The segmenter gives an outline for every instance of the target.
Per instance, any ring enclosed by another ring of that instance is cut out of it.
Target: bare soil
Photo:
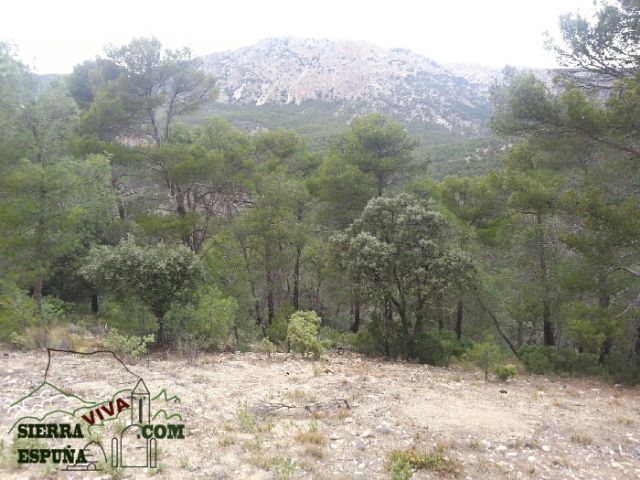
[[[607,384],[593,379],[571,379],[521,375],[507,383],[485,380],[482,373],[459,367],[441,368],[333,353],[316,362],[281,353],[270,357],[252,352],[201,356],[195,362],[158,356],[129,365],[130,371],[144,378],[152,395],[163,390],[180,397],[179,409],[187,428],[185,440],[160,440],[159,469],[124,469],[114,474],[127,478],[262,479],[306,478],[313,479],[388,479],[388,456],[393,450],[410,449],[440,455],[456,463],[461,479],[640,479],[640,390]],[[8,406],[40,384],[47,365],[47,353],[0,350],[0,403],[5,409],[0,421],[3,449],[0,479],[43,478],[110,478],[110,472],[59,472],[42,465],[15,467],[10,449],[13,434],[7,433],[26,408],[38,408],[50,400],[32,397],[30,405]],[[124,377],[99,364],[79,365],[73,358],[60,357],[48,375],[75,395],[86,396]],[[414,472],[415,479],[455,476],[422,468]]]

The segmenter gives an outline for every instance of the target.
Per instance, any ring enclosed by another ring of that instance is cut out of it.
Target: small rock
[[[502,389],[501,388],[500,393],[505,394],[509,393],[505,390],[503,389]]]
[[[372,432],[368,430],[366,430],[361,434],[361,438],[369,438],[373,436]]]
[[[496,451],[503,451],[507,450],[507,447],[504,445],[498,445],[500,446],[496,447]]]
[[[247,476],[248,480],[271,480],[274,478],[273,473],[262,470],[261,470],[257,472],[248,477]]]
[[[492,447],[492,443],[486,440],[482,440],[481,443],[486,449],[491,449]]]
[[[536,457],[532,456],[529,456],[527,459],[528,461],[532,463],[536,461]]]
[[[392,430],[387,426],[388,425],[382,424],[378,426],[375,429],[377,433],[384,434],[388,434],[392,433]]]
[[[541,448],[544,452],[550,452],[551,448],[547,445],[543,445]]]

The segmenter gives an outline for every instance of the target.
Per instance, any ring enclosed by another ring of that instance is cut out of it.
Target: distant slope
[[[262,40],[254,46],[203,56],[204,68],[218,78],[219,95],[218,102],[225,105],[250,106],[264,106],[301,105],[316,101],[331,105],[335,116],[348,118],[356,114],[374,110],[384,112],[408,122],[417,121],[441,127],[449,131],[466,135],[482,135],[491,111],[487,85],[455,74],[428,58],[404,49],[385,49],[361,42],[282,38]]]

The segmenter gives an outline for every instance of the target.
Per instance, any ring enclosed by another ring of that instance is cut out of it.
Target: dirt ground
[[[409,449],[438,454],[453,461],[462,479],[640,479],[640,390],[611,385],[589,379],[557,379],[522,375],[506,383],[484,380],[483,374],[458,367],[443,368],[371,359],[348,353],[333,353],[316,362],[282,354],[270,356],[248,353],[202,356],[194,362],[156,357],[127,366],[132,373],[143,378],[152,396],[164,389],[181,400],[177,407],[186,424],[185,440],[160,440],[158,468],[92,472],[58,472],[42,464],[16,468],[11,447],[13,433],[7,433],[19,417],[28,411],[53,405],[42,390],[16,405],[10,405],[39,386],[48,364],[47,352],[22,353],[0,349],[0,403],[4,408],[1,420],[3,454],[0,475],[2,479],[44,478],[110,478],[111,473],[126,478],[279,479],[294,478],[327,479],[388,479],[388,455],[394,450]],[[123,378],[130,374],[96,361],[81,365],[69,356],[59,355],[48,370],[48,380],[82,398],[107,389],[105,382],[126,384]],[[455,476],[422,468],[413,474],[415,479]],[[55,402],[66,401],[58,392]]]

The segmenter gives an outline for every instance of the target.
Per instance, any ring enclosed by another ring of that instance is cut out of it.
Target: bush
[[[269,340],[276,345],[281,345],[285,343],[287,338],[288,323],[291,316],[296,310],[288,303],[283,303],[275,313],[272,323],[266,328],[265,332]]]
[[[553,371],[555,362],[555,349],[552,347],[525,346],[520,349],[521,358],[528,373],[543,374]]]
[[[115,328],[120,332],[126,334],[145,335],[153,333],[157,330],[157,326],[156,319],[142,303],[132,298],[128,298],[117,301],[109,297],[101,298],[100,309],[100,319],[107,329],[111,328]]]
[[[26,291],[23,291],[14,285],[4,281],[0,282],[0,340],[7,341],[11,341],[12,333],[22,332],[28,327],[36,324],[38,320],[37,315],[36,303],[28,295]]]
[[[497,366],[494,371],[497,377],[502,381],[506,381],[510,378],[517,376],[517,370],[515,365],[511,364],[506,364],[501,366]]]
[[[497,362],[501,359],[502,355],[497,345],[490,341],[474,344],[467,354],[467,358],[478,367],[482,369],[485,375],[485,379],[488,379],[488,374],[495,366]]]
[[[184,336],[191,337],[190,344],[195,340],[201,349],[212,350],[219,349],[225,346],[229,339],[229,334],[235,323],[238,306],[237,301],[231,297],[225,297],[216,287],[204,287],[197,292],[194,302],[184,305],[176,305],[167,313],[166,320],[169,340],[175,342]]]
[[[395,470],[401,474],[396,478],[411,478],[406,476],[407,469],[404,465],[408,465],[412,468],[418,470],[427,470],[433,472],[439,476],[449,476],[458,477],[462,472],[462,466],[457,462],[447,458],[437,451],[428,455],[412,449],[410,450],[395,450],[390,453],[388,459],[388,469],[390,473]]]
[[[330,348],[340,348],[344,349],[353,347],[356,334],[349,331],[347,332],[340,331],[332,328],[322,326],[319,331],[319,337],[321,341],[325,341]]]
[[[388,468],[390,480],[409,480],[413,477],[413,473],[411,465],[409,462],[402,458],[398,458],[390,462]]]
[[[297,311],[290,318],[287,331],[287,339],[291,348],[295,352],[302,353],[303,355],[312,354],[314,358],[318,359],[330,344],[326,340],[322,341],[318,338],[318,334],[321,322],[321,320],[315,312],[311,311]]]
[[[411,357],[417,359],[420,363],[441,366],[448,366],[450,361],[451,353],[446,344],[442,342],[438,336],[431,333],[422,333],[415,337],[410,344],[409,351]]]
[[[147,353],[148,349],[148,345],[153,343],[155,339],[154,335],[152,334],[146,336],[126,335],[120,334],[117,329],[113,328],[109,330],[105,339],[105,346],[118,354],[126,356],[137,360]]]
[[[551,346],[525,346],[520,349],[521,357],[527,371],[535,374],[564,373],[590,375],[595,375],[603,373],[603,369],[599,364],[599,359],[597,355],[589,353],[579,353],[567,348],[561,349],[557,349]]]
[[[635,353],[632,353],[628,347],[626,348],[621,344],[615,344],[612,350],[605,358],[605,363],[608,373],[615,382],[630,384],[640,384],[640,360]]]
[[[439,339],[444,348],[453,356],[457,358],[461,358],[471,349],[473,345],[471,341],[467,339],[458,339],[454,331],[445,331],[437,333],[433,333],[434,336]]]
[[[91,342],[80,335],[72,332],[78,329],[71,325],[59,325],[50,327],[36,326],[29,326],[21,333],[11,332],[10,337],[10,343],[19,348],[25,350],[29,350],[50,348],[79,351],[88,351],[92,345]]]
[[[362,328],[355,334],[351,338],[351,347],[357,352],[367,355],[371,355],[384,352],[376,340],[370,328],[366,328]]]
[[[390,357],[405,356],[409,353],[409,340],[405,334],[401,324],[397,318],[387,318],[378,312],[373,312],[371,318],[371,322],[367,327],[370,332],[374,342],[374,353],[380,353]]]
[[[276,352],[276,346],[266,337],[256,344],[255,349],[257,351],[261,353],[267,353],[270,358],[271,354]]]

